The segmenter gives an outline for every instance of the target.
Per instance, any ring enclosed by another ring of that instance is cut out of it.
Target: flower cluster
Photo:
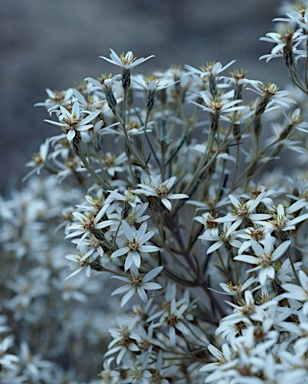
[[[279,33],[270,33],[262,40],[275,43],[275,48],[264,58],[283,57],[294,86],[289,90],[280,90],[277,85],[247,78],[244,69],[235,69],[228,75],[227,70],[235,61],[225,64],[208,62],[198,69],[190,65],[154,73],[149,77],[132,73],[152,56],[137,59],[131,51],[119,55],[111,49],[110,58],[101,56],[121,73],[89,77],[76,87],[59,92],[47,90],[48,98],[38,105],[45,107],[50,117],[44,121],[61,131],[45,141],[27,165],[32,168],[27,178],[38,172],[40,179],[31,177],[23,192],[15,192],[10,199],[3,199],[0,214],[2,255],[0,272],[4,300],[0,307],[0,377],[3,383],[89,383],[124,384],[213,383],[224,384],[307,383],[308,325],[307,229],[308,215],[308,185],[304,166],[307,160],[308,107],[303,96],[308,94],[307,67],[300,76],[300,58],[307,58],[307,37],[306,8],[300,6],[276,21],[291,24]],[[97,360],[102,363],[93,376],[93,366],[97,367]]]

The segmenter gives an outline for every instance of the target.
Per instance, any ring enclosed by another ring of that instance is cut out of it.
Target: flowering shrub
[[[56,136],[47,139],[28,164],[33,169],[28,176],[46,171],[43,176],[31,178],[24,189],[1,201],[1,240],[3,247],[1,256],[0,377],[3,384],[26,383],[217,383],[221,384],[272,383],[308,383],[308,298],[307,253],[308,185],[304,169],[307,159],[307,119],[308,69],[307,54],[308,8],[304,5],[287,11],[286,17],[275,20],[283,25],[279,33],[270,33],[261,39],[276,44],[269,55],[262,56],[267,60],[281,56],[289,73],[292,84],[288,90],[281,90],[274,84],[248,79],[244,70],[233,70],[228,76],[227,69],[235,64],[207,63],[198,69],[188,65],[155,73],[149,78],[134,73],[136,68],[151,57],[137,59],[132,52],[120,55],[111,50],[110,57],[101,57],[120,69],[120,74],[88,78],[78,86],[61,92],[47,90],[48,98],[38,105],[45,106],[51,117],[45,121],[55,126]]]

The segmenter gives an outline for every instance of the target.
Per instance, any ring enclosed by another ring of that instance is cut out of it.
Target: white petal
[[[123,297],[121,301],[121,307],[122,307],[131,299],[135,292],[135,289],[133,288],[131,288]]]

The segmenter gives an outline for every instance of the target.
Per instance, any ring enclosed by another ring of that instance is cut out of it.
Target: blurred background
[[[152,71],[158,69],[166,69],[171,65],[180,65],[189,64],[196,67],[203,65],[207,61],[220,61],[223,65],[234,59],[238,61],[232,68],[248,70],[248,77],[266,82],[274,82],[282,88],[288,79],[281,60],[268,63],[259,60],[259,56],[270,52],[272,47],[269,43],[260,42],[258,38],[274,30],[273,18],[278,16],[277,10],[281,4],[280,0],[260,0],[256,1],[238,0],[157,0],[153,1],[136,0],[0,0],[0,77],[0,125],[1,129],[0,150],[0,188],[2,193],[10,186],[20,185],[20,179],[31,170],[24,165],[38,149],[41,142],[48,136],[58,134],[58,128],[42,121],[49,117],[44,108],[34,106],[35,102],[44,101],[46,97],[45,88],[62,91],[88,76],[96,77],[103,73],[115,72],[115,68],[97,56],[101,55],[109,57],[109,48],[113,48],[117,53],[132,51],[138,57],[154,54],[155,58],[148,61],[137,68],[147,75]]]

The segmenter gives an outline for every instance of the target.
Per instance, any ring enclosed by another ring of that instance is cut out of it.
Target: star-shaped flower
[[[170,189],[171,189],[176,179],[175,175],[162,183],[160,176],[151,176],[142,183],[137,185],[142,188],[134,190],[135,193],[145,194],[147,196],[155,196],[160,199],[163,205],[171,212],[172,206],[169,200],[176,199],[182,199],[190,197],[185,194],[174,194],[170,193]]]
[[[130,299],[133,295],[137,292],[142,301],[145,303],[149,300],[145,291],[148,290],[155,290],[163,288],[160,284],[153,282],[149,281],[153,279],[160,273],[163,268],[162,266],[157,267],[150,271],[145,275],[141,274],[135,266],[130,269],[131,275],[130,277],[116,276],[111,277],[122,281],[126,283],[126,284],[119,288],[115,290],[112,294],[112,296],[126,292],[122,299],[121,304],[122,308]]]
[[[143,222],[139,229],[137,230],[129,225],[126,221],[122,221],[122,227],[125,238],[123,246],[111,254],[111,258],[115,258],[120,256],[127,255],[124,266],[125,270],[130,269],[134,264],[138,269],[141,264],[141,257],[140,253],[144,253],[155,252],[159,250],[158,246],[148,245],[144,245],[154,234],[154,230],[146,233],[147,227],[147,223]]]
[[[81,133],[85,132],[94,126],[93,124],[88,124],[91,122],[100,114],[100,110],[90,113],[86,116],[83,116],[85,111],[80,111],[79,102],[74,102],[71,112],[62,106],[60,108],[61,113],[59,117],[59,122],[54,121],[46,119],[44,121],[61,127],[64,132],[66,133],[68,141],[72,141],[75,137],[77,132]]]
[[[153,57],[155,56],[153,55],[148,56],[150,57],[144,58],[142,57],[138,59],[133,55],[132,51],[129,51],[125,54],[123,53],[119,56],[114,50],[110,49],[110,58],[107,58],[103,56],[99,56],[112,64],[116,65],[125,69],[131,69],[136,66],[144,62]]]

